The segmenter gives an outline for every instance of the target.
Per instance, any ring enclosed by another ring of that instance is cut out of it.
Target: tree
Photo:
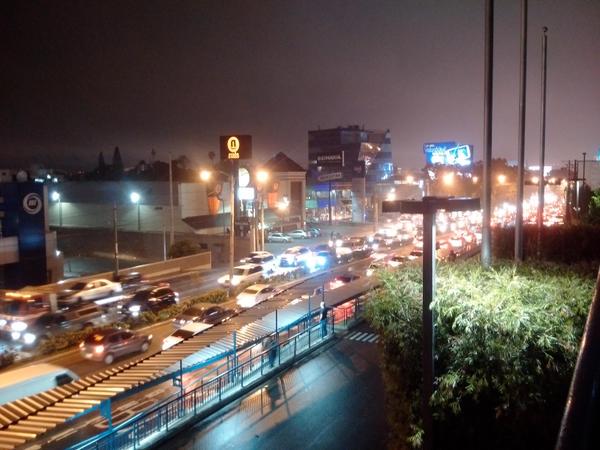
[[[589,223],[594,224],[600,224],[600,189],[592,191],[590,197],[588,208],[588,213],[587,217]]]
[[[97,172],[100,177],[104,177],[106,173],[107,169],[103,153],[104,152],[100,151],[98,157],[98,163]]]
[[[123,174],[124,168],[121,155],[120,152],[118,145],[114,150],[112,161],[112,171],[115,178],[120,179]]]

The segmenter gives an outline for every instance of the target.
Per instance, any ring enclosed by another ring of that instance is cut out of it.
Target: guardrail
[[[146,447],[165,437],[165,433],[171,432],[213,408],[225,403],[274,373],[291,364],[314,348],[320,346],[335,335],[335,314],[332,314],[325,324],[318,323],[310,326],[305,330],[278,343],[253,356],[249,355],[245,361],[240,362],[241,353],[235,361],[232,368],[222,371],[224,364],[202,377],[195,388],[187,391],[173,399],[139,415],[105,433],[73,447],[71,449],[84,450],[93,449],[102,450],[107,449],[114,450]]]

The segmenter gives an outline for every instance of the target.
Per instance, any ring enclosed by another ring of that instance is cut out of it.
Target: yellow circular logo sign
[[[227,141],[227,147],[229,151],[233,153],[237,153],[238,152],[240,143],[238,138],[234,136],[231,136]]]

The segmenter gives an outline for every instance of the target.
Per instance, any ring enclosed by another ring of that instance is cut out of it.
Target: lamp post
[[[423,293],[422,310],[423,332],[423,384],[421,404],[424,435],[424,450],[433,450],[433,420],[430,402],[433,392],[434,368],[434,335],[433,318],[431,306],[435,293],[436,234],[436,211],[441,210],[448,212],[474,210],[480,209],[480,198],[434,197],[425,197],[420,201],[404,200],[382,201],[382,213],[391,213],[423,214]]]
[[[256,181],[259,192],[260,227],[260,236],[259,243],[260,250],[264,251],[264,237],[265,229],[264,218],[263,195],[265,184],[269,178],[269,173],[264,170],[258,170],[256,173]]]
[[[51,199],[56,202],[58,203],[58,204],[59,226],[62,227],[62,207],[61,196],[59,192],[55,191],[51,193]]]
[[[136,192],[132,192],[130,195],[130,201],[135,204],[137,205],[137,232],[141,231],[141,223],[140,206],[140,202],[141,198],[140,194]]]
[[[234,239],[235,221],[235,198],[234,173],[233,166],[231,172],[227,173],[219,170],[214,170],[217,172],[228,177],[230,186],[230,220],[229,243],[229,293],[231,294],[233,286],[232,283],[233,279],[234,255],[234,247],[235,243]],[[200,170],[200,179],[205,182],[209,181],[212,176],[212,171],[208,170]]]

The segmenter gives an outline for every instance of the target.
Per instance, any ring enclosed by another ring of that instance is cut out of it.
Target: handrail
[[[569,391],[556,445],[555,450],[594,449],[600,448],[600,434],[597,430],[600,416],[600,281],[600,268],[599,270],[594,294],[588,315]]]
[[[244,362],[206,381],[203,376],[200,386],[185,392],[170,400],[134,416],[113,428],[88,439],[71,448],[78,449],[104,448],[100,443],[105,440],[117,440],[121,431],[127,433],[126,440],[135,440],[139,443],[141,439],[139,433],[140,427],[148,435],[154,432],[147,433],[145,420],[150,421],[152,426],[160,428],[164,424],[168,432],[169,420],[169,411],[176,415],[177,419],[183,416],[182,409],[190,409],[190,402],[195,413],[199,398],[202,406],[213,400],[222,399],[223,390],[230,386],[236,386],[239,380],[242,388],[244,381],[244,373],[247,378],[253,375],[252,368],[259,368],[262,377],[264,375],[265,361],[269,359],[270,348]],[[282,363],[281,354],[289,349],[292,343],[294,352],[292,357],[285,361],[294,360],[297,354],[298,341],[316,330],[320,330],[321,324],[317,323],[277,344],[278,366]],[[108,448],[121,448],[113,442],[106,442]],[[327,336],[332,336],[334,331],[333,314],[331,319],[331,331]],[[314,345],[322,343],[323,338],[319,341],[314,341]],[[309,339],[307,349],[311,348]],[[128,435],[133,432],[133,436]],[[171,419],[175,418],[172,414]]]

